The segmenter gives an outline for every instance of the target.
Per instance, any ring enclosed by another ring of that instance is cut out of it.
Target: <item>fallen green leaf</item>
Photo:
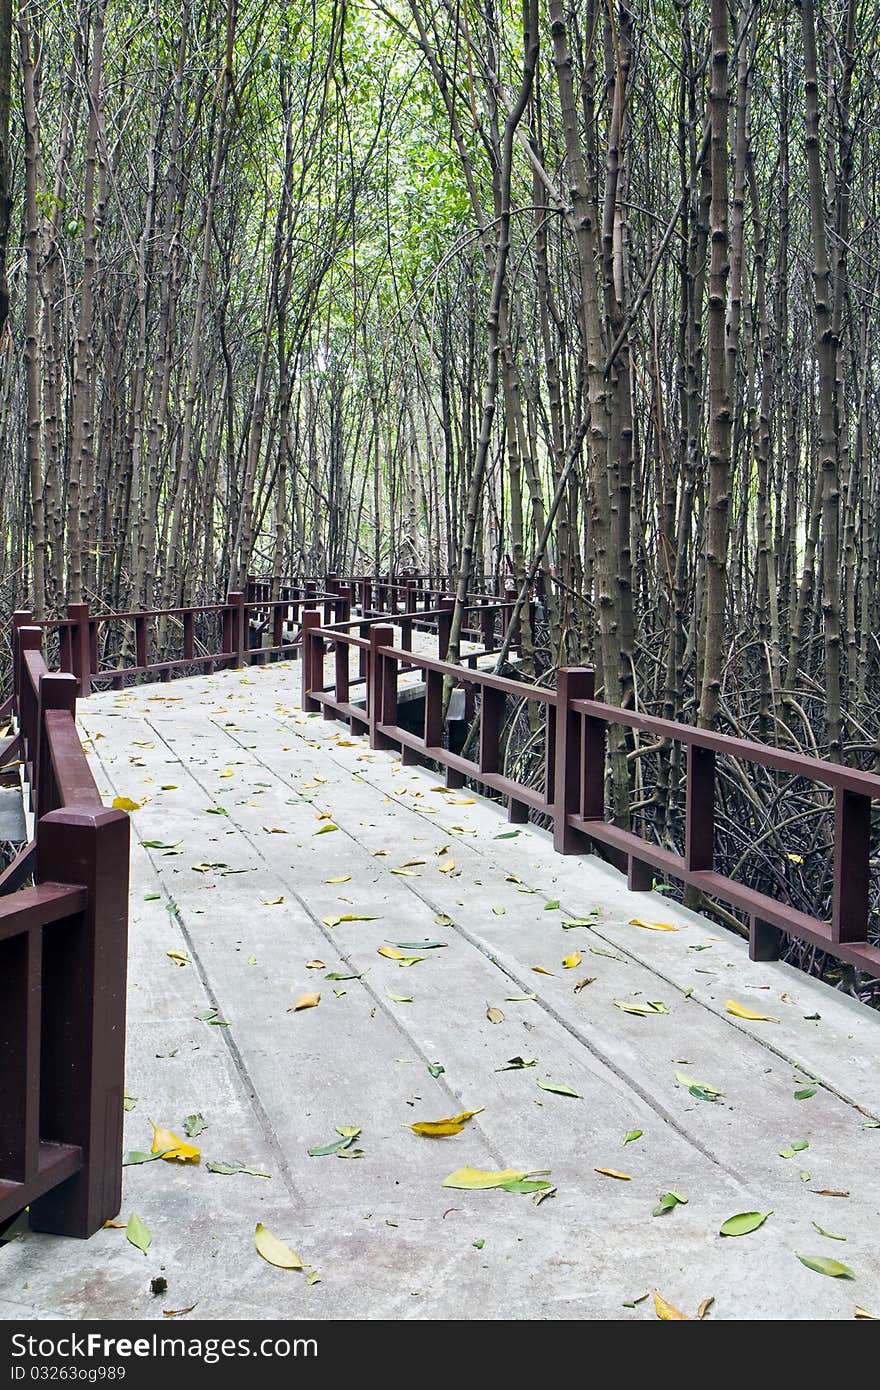
[[[724,1222],[720,1229],[720,1234],[729,1237],[746,1235],[761,1227],[772,1213],[770,1210],[766,1212],[748,1212],[736,1214]]]
[[[544,1081],[537,1077],[537,1084],[542,1090],[557,1094],[574,1098],[581,1098],[579,1094],[571,1088],[562,1084]]]
[[[205,1166],[208,1172],[224,1175],[231,1175],[240,1174],[269,1179],[271,1174],[258,1170],[254,1170],[238,1162],[207,1162]]]
[[[132,1212],[126,1225],[126,1237],[128,1241],[146,1255],[152,1241],[151,1233],[145,1224],[137,1214]]]
[[[821,1256],[810,1256],[795,1252],[798,1260],[809,1269],[829,1277],[840,1278],[855,1278],[854,1272],[849,1266],[829,1257]]]
[[[824,1237],[837,1241],[847,1242],[848,1237],[843,1235],[831,1233],[820,1226],[817,1222],[813,1221],[812,1224],[815,1230]]]

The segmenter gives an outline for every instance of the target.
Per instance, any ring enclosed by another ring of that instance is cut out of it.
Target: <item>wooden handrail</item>
[[[49,671],[41,649],[42,629],[18,613],[13,625],[14,688],[13,705],[22,751],[22,764],[35,818],[35,839],[3,875],[4,896],[0,897],[0,1229],[26,1207],[33,1229],[86,1237],[118,1213],[120,1203],[127,963],[129,817],[103,805],[76,728],[76,698],[81,676]],[[13,891],[31,870],[35,886]],[[74,665],[75,650],[65,649]]]
[[[354,639],[338,629],[320,626],[317,613],[308,619],[304,640],[310,656],[303,662],[303,707],[348,720],[353,728],[369,732],[372,747],[399,748],[405,763],[420,759],[445,767],[448,786],[461,786],[466,777],[506,798],[511,819],[523,820],[531,810],[547,818],[553,829],[554,848],[567,855],[593,847],[626,872],[631,891],[651,889],[656,872],[692,886],[748,915],[750,952],[754,959],[776,959],[787,935],[818,946],[839,959],[880,976],[880,947],[868,943],[871,805],[880,798],[880,777],[874,774],[611,705],[593,699],[593,672],[585,667],[558,670],[555,690],[456,665],[393,645],[393,628],[375,622],[370,628],[365,711],[350,703],[347,653]],[[715,824],[716,756],[730,756],[749,766],[760,766],[825,785],[834,792],[833,908],[827,922],[717,872],[715,865]],[[677,742],[687,749],[684,852],[680,854],[606,821],[605,786],[607,727],[612,724],[647,732],[663,742]],[[540,793],[504,775],[499,762],[504,699],[534,702],[544,710],[544,790]],[[466,758],[443,746],[442,693],[445,681],[481,692],[479,758]],[[397,713],[398,672],[403,664],[425,674],[425,727],[420,735],[400,726]],[[325,683],[324,646],[336,651],[335,683]]]

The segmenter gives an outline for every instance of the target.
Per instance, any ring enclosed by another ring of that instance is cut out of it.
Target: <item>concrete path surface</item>
[[[122,1222],[135,1211],[153,1236],[146,1257],[114,1227],[83,1243],[24,1232],[0,1249],[0,1317],[287,1317],[410,1319],[655,1319],[652,1289],[692,1318],[706,1298],[716,1319],[852,1319],[858,1306],[880,1315],[880,1018],[849,999],[781,964],[750,964],[744,942],[656,894],[635,894],[595,856],[557,857],[546,834],[530,826],[514,832],[498,807],[468,792],[445,792],[434,774],[370,749],[343,726],[301,712],[295,662],[95,696],[81,706],[82,730],[102,792],[144,803],[133,813],[127,1150],[150,1150],[151,1120],[183,1137],[185,1116],[202,1116],[199,1165],[160,1160],[126,1168]],[[461,1167],[541,1174],[551,1189],[466,1191],[442,1185]],[[274,1269],[254,1249],[258,1221],[301,1255],[304,1272]],[[419,1137],[408,1126],[478,1111],[451,1137]],[[740,1237],[718,1234],[730,1216],[771,1212],[761,1227]],[[797,1257],[844,1262],[854,1277],[829,1277]],[[309,1156],[349,1126],[361,1131],[341,1152]],[[728,1001],[774,1021],[747,1021],[728,1012]],[[317,1008],[293,1008],[308,993],[321,993]]]

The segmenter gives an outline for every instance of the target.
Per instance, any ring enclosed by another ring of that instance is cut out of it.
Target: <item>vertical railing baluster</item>
[[[79,693],[81,697],[87,697],[91,689],[91,640],[88,603],[68,603],[67,608],[67,617],[73,621],[74,625],[72,636],[73,663],[73,672],[79,681]]]
[[[320,626],[320,613],[314,609],[305,609],[302,614],[301,637],[302,641],[301,660],[301,708],[308,713],[319,710],[320,704],[310,693],[317,688],[323,689],[323,644],[312,635]],[[316,648],[320,665],[320,680],[316,666]]]
[[[715,751],[696,744],[689,744],[687,751],[685,848],[685,868],[691,872],[712,870],[714,863],[715,777]]]
[[[546,787],[546,798],[553,815],[553,844],[558,853],[571,854],[583,847],[579,832],[569,824],[569,815],[584,815],[582,801],[584,736],[582,715],[572,707],[574,701],[592,699],[594,692],[594,671],[589,668],[561,668],[557,673],[556,691],[558,704],[547,706],[547,731],[555,724],[552,752],[553,784]],[[551,750],[548,737],[548,769],[550,765]]]
[[[384,658],[379,655],[379,648],[393,645],[394,631],[389,625],[377,624],[370,628],[370,644],[367,689],[369,728],[369,742],[372,749],[393,747],[391,740],[379,732],[378,725],[385,722],[396,722],[397,684],[397,660],[390,658]],[[393,674],[393,720],[386,720],[386,708],[392,703],[390,689]],[[391,667],[392,675],[386,674],[386,665]]]
[[[443,677],[440,672],[429,670],[426,673],[426,685],[424,731],[424,741],[427,749],[442,747],[443,724],[442,717]]]
[[[437,603],[438,613],[437,619],[438,655],[440,660],[446,660],[448,653],[451,636],[452,615],[455,605],[455,598],[447,595],[439,598]]]
[[[498,773],[500,769],[500,741],[505,699],[504,692],[488,686],[482,686],[480,721],[479,767],[481,773]]]
[[[41,1022],[41,965],[42,931],[38,926],[0,942],[0,1055],[3,1059],[0,1077],[0,1173],[5,1180],[24,1183],[36,1176],[39,1162],[39,1089]]]
[[[835,787],[835,814],[831,935],[834,942],[862,942],[866,940],[869,914],[871,798],[841,787]]]

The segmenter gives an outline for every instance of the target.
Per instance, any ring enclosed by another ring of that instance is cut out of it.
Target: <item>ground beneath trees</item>
[[[136,1212],[153,1238],[146,1256],[114,1228],[84,1243],[25,1232],[0,1249],[0,1317],[153,1318],[191,1308],[194,1318],[655,1318],[651,1289],[691,1316],[711,1296],[714,1319],[852,1318],[858,1304],[880,1314],[878,1017],[783,964],[750,964],[744,944],[657,894],[629,894],[621,877],[594,857],[556,857],[543,831],[510,828],[499,808],[467,792],[444,792],[435,776],[298,709],[299,667],[283,664],[92,697],[80,712],[101,791],[145,802],[134,814],[126,1149],[150,1150],[151,1120],[183,1137],[185,1116],[202,1115],[199,1165],[160,1160],[126,1168],[122,1223]],[[553,1189],[464,1191],[442,1185],[459,1168],[544,1172]],[[258,1221],[301,1255],[301,1273],[269,1266],[254,1249]],[[480,1111],[450,1138],[421,1138],[407,1126],[465,1112]],[[735,1213],[773,1212],[753,1233],[723,1238],[719,1227]],[[795,1253],[845,1262],[855,1277],[833,1279],[804,1266]],[[342,1152],[310,1157],[308,1149],[329,1145],[354,1125],[361,1131]],[[776,1021],[745,1021],[728,1013],[728,1000]],[[688,1199],[654,1216],[664,1192]],[[383,948],[422,958],[411,965],[378,952]],[[321,993],[318,1007],[293,1008],[308,993]],[[167,1279],[167,1292],[150,1294],[155,1277]],[[253,1171],[210,1172],[209,1163]]]

